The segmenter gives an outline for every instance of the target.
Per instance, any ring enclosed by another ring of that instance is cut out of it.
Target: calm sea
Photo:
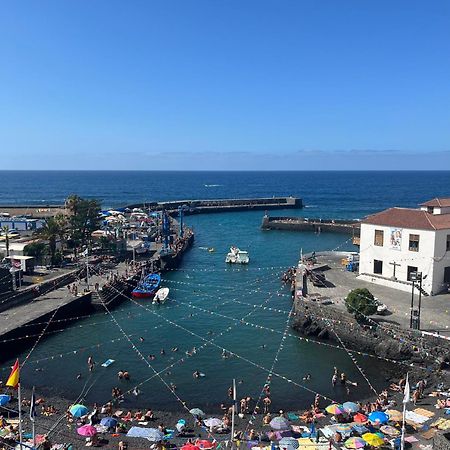
[[[164,282],[171,290],[171,301],[157,308],[142,302],[145,309],[127,301],[112,314],[133,342],[134,348],[107,314],[97,314],[79,321],[64,331],[46,336],[34,350],[22,374],[25,383],[72,397],[78,395],[87,383],[86,402],[107,401],[113,386],[119,385],[124,391],[148,379],[141,387],[140,396],[127,395],[124,407],[139,404],[156,408],[180,409],[180,403],[155,374],[153,369],[159,372],[166,382],[176,384],[176,394],[191,407],[214,408],[227,398],[227,390],[233,377],[238,381],[238,395],[259,396],[271,367],[277,375],[271,376],[274,407],[292,408],[309,405],[315,395],[280,377],[302,384],[304,374],[311,373],[312,379],[306,383],[307,388],[339,400],[345,398],[344,392],[330,384],[333,366],[337,366],[360,385],[350,394],[354,398],[370,393],[367,384],[347,354],[343,351],[300,340],[292,332],[282,340],[291,303],[278,280],[283,268],[296,264],[301,247],[304,251],[353,248],[343,235],[260,231],[262,212],[246,212],[191,216],[186,219],[196,232],[196,241],[179,270],[166,274]],[[274,213],[327,218],[358,218],[375,211],[392,206],[412,206],[437,196],[450,196],[450,172],[129,172],[0,172],[2,184],[0,204],[60,204],[69,193],[100,199],[105,207],[152,200],[269,196],[288,195],[302,197],[306,206],[303,210]],[[232,243],[249,250],[252,264],[240,270],[227,270],[224,263],[225,254]],[[385,373],[377,360],[359,356],[358,362],[374,385],[380,387],[385,383]],[[107,369],[98,366],[90,376],[85,362],[90,354],[98,364],[112,357],[116,362]],[[117,382],[116,372],[120,369],[130,371],[131,382]],[[234,352],[239,356],[222,359],[221,348]],[[205,373],[205,377],[195,380],[191,374],[196,370]],[[195,347],[199,350],[188,358],[185,353]],[[156,359],[144,361],[141,356],[156,355]],[[209,254],[206,247],[214,247],[216,251]],[[164,347],[166,355],[159,354]],[[81,381],[75,378],[81,372]]]

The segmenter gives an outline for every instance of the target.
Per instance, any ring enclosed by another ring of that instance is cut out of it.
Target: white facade
[[[361,223],[360,258],[359,274],[364,280],[406,291],[411,291],[411,283],[408,276],[411,271],[421,272],[423,278],[422,287],[428,294],[433,295],[448,289],[450,282],[450,229],[428,230],[377,225]],[[394,278],[394,262],[395,264],[395,278]],[[374,237],[377,229],[377,238]]]

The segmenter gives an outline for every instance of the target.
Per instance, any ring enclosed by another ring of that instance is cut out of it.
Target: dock
[[[299,198],[289,196],[287,197],[244,198],[242,199],[235,198],[231,199],[215,199],[193,200],[182,200],[162,202],[157,202],[143,203],[127,205],[128,209],[139,208],[145,208],[155,210],[177,211],[181,207],[186,215],[208,213],[235,212],[253,210],[297,209],[303,208],[303,200]]]
[[[354,243],[359,242],[360,230],[360,222],[356,220],[326,219],[293,217],[271,217],[266,214],[263,218],[261,228],[264,230],[275,230],[298,231],[305,231],[317,233],[326,232],[349,234],[354,237]]]

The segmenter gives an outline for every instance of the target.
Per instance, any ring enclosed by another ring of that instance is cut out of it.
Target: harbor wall
[[[22,326],[19,326],[0,336],[3,343],[0,355],[0,362],[8,359],[34,343],[39,335],[45,330],[46,333],[66,328],[70,325],[71,321],[58,322],[58,320],[74,317],[73,321],[77,320],[77,315],[83,315],[89,313],[92,309],[90,304],[91,300],[91,293],[90,292],[77,296],[70,302],[63,305],[58,309],[51,324],[45,329],[47,322],[55,312],[54,309],[44,314],[36,316],[30,321]],[[13,343],[13,345],[7,345],[8,341]],[[39,299],[35,299],[35,302],[39,302]]]
[[[365,324],[358,323],[352,315],[346,311],[331,305],[323,305],[312,300],[296,299],[294,303],[294,310],[296,314],[292,327],[302,335],[325,341],[331,341],[337,345],[341,345],[336,333],[348,349],[371,354],[384,358],[411,363],[425,367],[431,367],[436,368],[449,367],[450,359],[450,341],[415,330],[406,329],[386,323],[378,326],[375,321],[369,321]]]
[[[184,200],[163,202],[155,202],[127,205],[127,208],[150,208],[154,210],[163,210],[173,211],[178,210],[179,207],[183,207],[186,215],[205,213],[235,212],[253,210],[291,209],[299,209],[303,208],[303,202],[301,198],[291,197],[269,197],[265,198],[227,199]]]
[[[264,215],[261,227],[264,230],[280,230],[295,231],[324,232],[330,232],[348,234],[359,236],[360,232],[360,223],[357,221],[325,219],[290,217],[271,217]]]
[[[70,283],[79,278],[82,271],[80,270],[74,270],[74,271],[29,287],[20,291],[10,291],[1,295],[0,296],[0,312],[2,312],[13,307],[28,303],[34,300],[38,297]]]

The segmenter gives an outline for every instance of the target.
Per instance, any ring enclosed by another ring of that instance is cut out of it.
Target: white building
[[[359,278],[375,283],[407,291],[411,291],[411,272],[422,272],[422,286],[425,292],[432,295],[448,290],[450,283],[450,198],[436,198],[420,205],[421,209],[393,208],[366,217],[361,223]]]

